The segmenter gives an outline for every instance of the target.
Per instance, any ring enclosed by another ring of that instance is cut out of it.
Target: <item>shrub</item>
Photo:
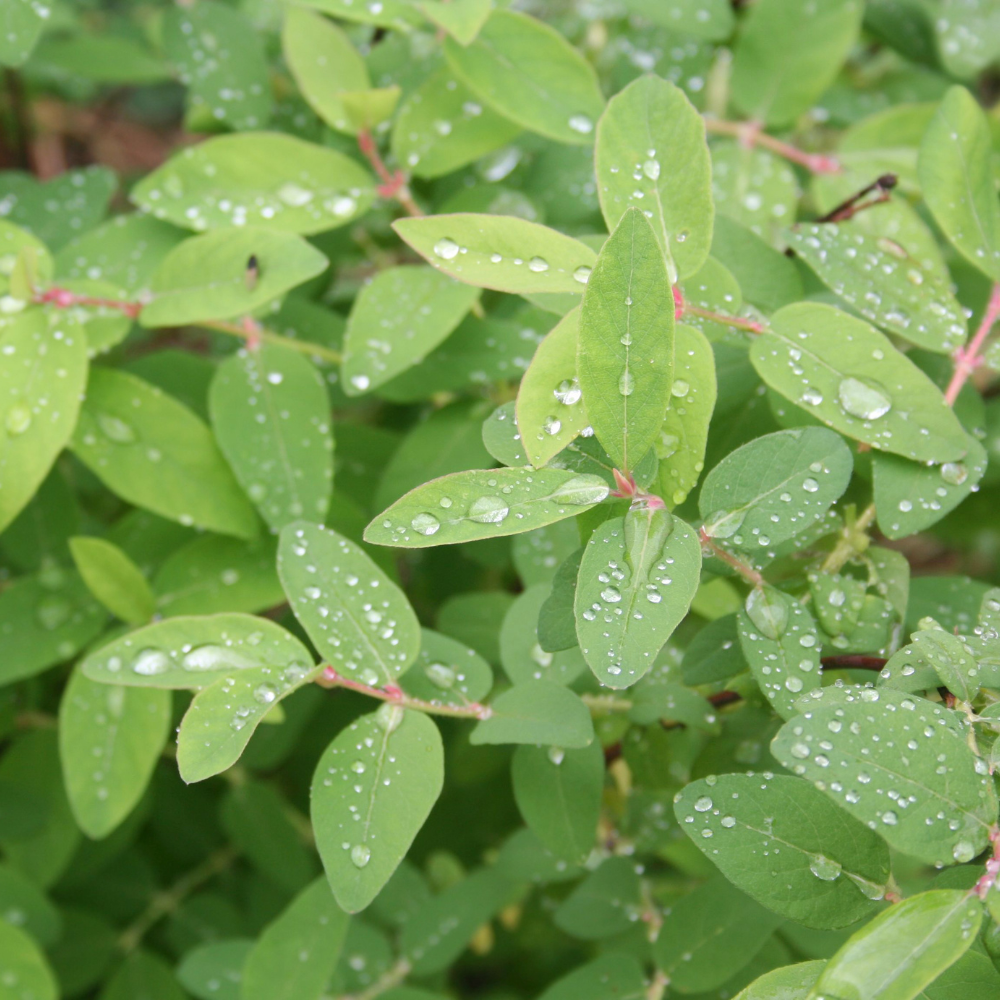
[[[98,996],[105,1000],[436,1000],[448,999],[976,1000],[1000,996],[1000,843],[994,743],[1000,728],[1000,590],[997,570],[1000,398],[994,394],[1000,293],[997,115],[975,97],[995,94],[1000,22],[995,2],[832,0],[530,2],[355,0],[60,5],[6,0],[0,52],[7,69],[6,165],[0,183],[0,1000]]]

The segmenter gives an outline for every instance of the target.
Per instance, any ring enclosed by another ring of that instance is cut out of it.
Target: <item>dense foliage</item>
[[[729,1000],[997,1000],[1000,990],[1000,833],[995,772],[1000,758],[1000,342],[1000,104],[1000,1],[982,0],[154,0],[0,0],[3,119],[0,238],[0,1000],[459,1000]]]

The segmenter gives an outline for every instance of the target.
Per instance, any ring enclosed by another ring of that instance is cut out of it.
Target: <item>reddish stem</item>
[[[699,530],[699,536],[703,547],[709,549],[711,553],[732,568],[749,583],[755,587],[762,587],[765,581],[760,573],[715,542],[702,526]]]
[[[685,304],[683,308],[683,313],[740,329],[759,334],[764,332],[765,328],[763,324],[753,320],[722,314],[696,306]]]
[[[113,309],[121,312],[132,318],[136,318],[143,308],[143,304],[139,302],[111,299],[78,294],[62,288],[54,287],[34,295],[34,302],[41,304],[51,304],[58,308],[69,308],[75,306],[84,306]]]
[[[408,176],[399,169],[392,173],[383,160],[370,130],[363,129],[358,132],[357,138],[359,149],[369,162],[382,183],[377,188],[378,194],[383,198],[396,200],[409,215],[415,217],[423,217],[424,213],[413,200],[408,188]]]
[[[993,287],[982,321],[973,338],[966,346],[958,349],[953,356],[955,368],[950,382],[945,392],[945,399],[949,406],[953,406],[964,384],[982,361],[982,349],[994,325],[1000,317],[1000,283],[995,283]]]
[[[775,138],[762,131],[762,123],[754,121],[748,122],[730,122],[706,117],[705,122],[707,131],[714,134],[731,136],[748,148],[755,146],[766,149],[817,174],[832,173],[839,173],[842,169],[836,158],[822,154],[809,153]]]
[[[887,660],[883,658],[863,655],[833,655],[822,658],[822,668],[827,669],[858,669],[880,671],[885,667]]]
[[[990,832],[990,841],[993,847],[993,855],[986,863],[986,869],[984,873],[970,892],[976,894],[983,900],[1000,875],[1000,830],[995,825]]]

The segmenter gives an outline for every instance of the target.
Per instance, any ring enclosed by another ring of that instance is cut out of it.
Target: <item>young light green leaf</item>
[[[794,704],[802,694],[821,686],[820,665],[821,642],[815,620],[801,604],[787,595],[770,587],[752,589],[737,617],[737,628],[743,654],[760,688],[779,714],[786,719],[798,714]]]
[[[777,996],[784,1000],[807,1000],[812,987],[825,965],[825,961],[817,960],[779,968],[769,972],[757,979],[738,994],[735,1000],[776,1000]]]
[[[235,668],[196,694],[182,720],[177,736],[177,759],[181,778],[188,783],[200,781],[226,770],[238,760],[260,722],[281,701],[304,685],[313,681],[323,668],[310,663],[297,661],[285,666],[260,666],[248,668]]]
[[[283,529],[279,542],[278,571],[293,611],[319,652],[338,673],[377,687],[392,683],[415,661],[421,644],[418,620],[406,596],[358,545],[328,529],[304,522],[294,522]]]
[[[539,680],[513,686],[491,702],[491,715],[477,724],[470,737],[472,745],[513,743],[536,744],[567,749],[576,749],[588,746],[593,739],[593,725],[589,711],[577,695],[562,685],[546,680]]]
[[[967,435],[967,454],[962,461],[929,466],[891,455],[875,454],[872,461],[874,492],[879,528],[888,539],[899,539],[926,529],[952,511],[976,489],[986,470],[987,458],[985,450],[975,437]]]
[[[597,679],[610,688],[630,687],[650,669],[661,648],[688,611],[700,580],[701,548],[695,532],[684,522],[662,508],[630,510],[624,517],[605,521],[595,532],[585,548],[580,567],[575,598],[576,627],[581,650]]]
[[[983,762],[970,751],[962,724],[953,713],[926,700],[887,688],[843,691],[843,703],[816,700],[805,715],[787,722],[772,743],[772,752],[783,765],[817,783],[817,787],[854,816],[878,830],[893,848],[940,866],[973,859],[987,843],[989,827],[996,817],[997,796]]]
[[[141,798],[166,743],[171,719],[171,698],[167,691],[138,689],[99,683],[88,678],[80,668],[73,673],[63,694],[59,715],[60,753],[68,798],[76,821],[87,835],[96,839],[104,838],[125,819]]]
[[[773,316],[771,328],[753,341],[750,356],[755,368],[769,386],[809,413],[845,435],[869,443],[875,448],[923,462],[945,462],[961,460],[966,451],[966,434],[935,384],[871,325],[827,305],[804,302],[785,307]]]
[[[421,18],[411,4],[405,0],[381,0],[375,3],[358,4],[353,0],[303,0],[303,5],[321,11],[337,18],[353,22],[378,26],[408,33],[415,27],[421,26]]]
[[[576,645],[574,636],[569,648],[554,653],[543,650],[539,641],[540,610],[551,591],[551,584],[541,583],[528,588],[516,598],[505,616],[500,632],[500,660],[505,672],[515,685],[537,680],[547,680],[566,685],[571,684],[586,668],[586,663]]]
[[[521,745],[516,749],[512,762],[512,777],[514,796],[522,817],[546,848],[559,858],[574,862],[582,862],[594,848],[604,782],[604,752],[596,739],[588,747],[567,751],[557,746],[543,747]]]
[[[691,326],[679,323],[675,329],[674,377],[671,389],[671,395],[659,436],[653,447],[659,461],[657,474],[658,492],[670,508],[683,503],[700,478],[703,468],[709,428],[717,397],[714,355],[710,344],[703,333]]]
[[[670,397],[673,370],[674,342],[674,302],[664,258],[652,227],[640,210],[629,208],[604,246],[588,282],[581,310],[578,340],[577,371],[587,413],[596,435],[618,469],[626,472],[646,454],[657,438]]]
[[[139,182],[129,195],[136,205],[157,217],[186,229],[202,230],[233,226],[251,226],[304,234],[319,232],[346,225],[368,210],[375,196],[374,179],[360,164],[342,153],[280,133],[256,132],[215,137],[187,148]]]
[[[56,979],[43,952],[31,937],[23,930],[4,920],[0,920],[0,999],[5,1000],[20,1000],[25,997],[34,1000],[58,1000],[60,992]]]
[[[208,428],[190,410],[154,386],[123,371],[94,368],[89,377],[86,396],[71,444],[75,455],[111,490],[125,500],[169,519],[239,537],[253,538],[259,530],[255,512],[231,473]]]
[[[653,952],[658,967],[676,988],[685,992],[700,992],[717,988],[747,964],[761,948],[782,919],[735,888],[719,874],[689,894],[676,901],[666,915]],[[719,941],[726,942],[723,950],[716,945]]]
[[[336,903],[325,878],[320,877],[295,897],[282,913],[266,927],[247,957],[242,973],[242,1000],[320,1000],[337,963],[348,927],[349,917]]]
[[[322,377],[312,363],[296,351],[266,343],[254,350],[237,352],[220,365],[212,381],[209,400],[213,429],[220,448],[240,483],[273,531],[303,516],[320,521],[326,517],[332,486],[334,444],[327,393]]]
[[[774,912],[810,927],[833,928],[847,926],[872,913],[889,877],[889,851],[882,839],[833,803],[806,781],[781,775],[764,778],[743,774],[728,774],[692,782],[675,799],[675,812],[684,832],[734,885]]]
[[[472,649],[447,636],[429,629],[421,629],[421,646],[416,662],[399,680],[400,687],[410,696],[446,705],[465,706],[480,702],[493,687],[493,672],[486,660]]]
[[[922,267],[903,246],[888,238],[876,238],[837,224],[818,224],[802,223],[788,233],[789,244],[823,281],[862,316],[883,329],[928,350],[947,354],[965,342],[967,332],[965,316],[947,281]]]
[[[636,80],[612,98],[599,121],[596,134],[595,165],[601,207],[609,232],[615,229],[628,207],[640,208],[652,224],[653,231],[665,255],[671,282],[696,272],[707,258],[712,240],[713,214],[710,161],[703,120],[680,87],[650,74]]]
[[[960,890],[934,890],[905,899],[884,912],[853,935],[829,961],[813,987],[810,998],[849,996],[863,996],[872,1000],[912,1000],[969,949],[976,937],[983,915],[982,905],[974,895]]]
[[[611,952],[575,969],[548,987],[538,1000],[641,1000],[648,996],[646,982],[642,967],[633,956],[622,953]]]
[[[474,40],[488,17],[492,8],[492,0],[419,0],[417,7],[431,22],[444,30],[461,45],[467,46]]]
[[[527,465],[528,461],[522,445],[522,440],[516,418],[516,404],[512,401],[508,401],[491,412],[483,422],[481,433],[482,443],[493,460],[507,467],[522,467]]]
[[[391,139],[392,154],[417,177],[434,178],[452,172],[507,144],[521,132],[520,126],[504,118],[488,106],[484,106],[445,64],[440,67],[403,101],[395,117]]]
[[[728,544],[752,550],[782,543],[818,523],[848,486],[853,470],[853,456],[840,436],[823,428],[807,427],[764,435],[729,453],[706,477],[699,496],[699,509],[705,521],[704,530],[709,536],[727,540]]]
[[[865,6],[858,0],[826,0],[821,4],[802,4],[794,0],[759,0],[744,24],[734,55],[731,86],[736,105],[747,116],[773,126],[787,125],[810,108],[833,81],[858,35]]]
[[[148,622],[155,610],[155,599],[149,584],[139,569],[120,548],[101,538],[78,536],[69,540],[69,546],[76,566],[91,593],[110,611],[125,622],[138,625]]]
[[[382,270],[363,287],[354,304],[348,322],[344,346],[342,371],[344,391],[349,395],[359,395],[376,387],[424,360],[427,354],[447,338],[477,301],[480,293],[478,289],[455,281],[431,268],[410,265]]]
[[[0,18],[0,65],[11,67],[19,66],[25,62],[35,46],[44,29],[51,12],[50,8],[33,0],[16,0],[5,5]]]
[[[610,491],[607,483],[598,476],[559,469],[532,470],[520,468],[504,468],[492,470],[461,472],[441,477],[411,491],[374,519],[365,530],[365,540],[375,544],[403,547],[423,547],[469,541],[528,531],[580,513],[605,499]]]
[[[8,584],[0,595],[0,633],[3,637],[3,656],[0,662],[0,683],[6,684],[32,676],[75,655],[101,633],[107,620],[106,612],[94,599],[78,573],[65,570],[58,566],[49,566],[32,575],[23,577]]]
[[[367,908],[401,862],[441,792],[444,774],[442,739],[434,722],[428,716],[386,702],[377,712],[361,717],[341,732],[318,761],[311,790],[311,816],[318,847],[328,879],[339,904],[350,913]]]
[[[356,134],[359,128],[371,129],[391,115],[400,92],[398,86],[372,91],[368,72],[363,59],[344,32],[329,20],[299,7],[289,6],[285,10],[285,20],[282,35],[282,47],[286,62],[303,96],[316,113],[332,128],[350,135]],[[368,110],[369,114],[358,117],[355,112],[360,109]]]
[[[991,163],[991,134],[986,115],[965,87],[955,86],[949,89],[924,134],[919,153],[918,172],[925,203],[947,237],[966,259],[994,281],[1000,281],[1000,204],[997,199]]]
[[[325,256],[294,233],[270,231],[257,226],[230,230],[218,230],[189,238],[168,253],[149,282],[152,300],[143,307],[139,320],[146,327],[175,326],[243,315],[272,300],[323,271],[328,263]]]
[[[87,376],[87,344],[83,329],[69,317],[60,317],[58,323],[50,324],[43,309],[32,309],[17,317],[0,335],[0,408],[4,432],[0,439],[0,531],[4,530],[34,495],[73,432]]]
[[[494,10],[474,41],[465,47],[452,38],[445,40],[445,55],[451,68],[470,89],[504,116],[529,130],[560,142],[575,144],[591,143],[594,126],[605,105],[594,69],[554,28],[527,15],[507,10]]]
[[[576,374],[580,309],[574,308],[548,333],[538,348],[520,383],[517,399],[517,423],[528,460],[537,468],[543,466],[579,435],[587,425],[587,414],[582,402],[582,394]]]
[[[235,671],[268,667],[275,670],[291,668],[310,669],[313,660],[301,642],[284,629],[266,619],[242,614],[220,614],[201,617],[177,617],[141,628],[109,643],[83,660],[81,668],[86,677],[107,684],[176,689],[201,689],[231,675]]]
[[[555,230],[514,216],[459,213],[397,220],[393,226],[399,236],[438,270],[461,281],[481,287],[521,294],[552,292],[582,295],[596,258],[595,252],[587,245]]]

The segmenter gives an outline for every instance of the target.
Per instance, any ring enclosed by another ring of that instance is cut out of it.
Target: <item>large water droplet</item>
[[[555,501],[574,505],[588,505],[597,503],[605,499],[608,495],[610,488],[602,478],[593,474],[579,474],[569,479],[554,490],[550,497]]]
[[[132,664],[132,672],[144,676],[155,676],[166,672],[170,666],[170,659],[162,650],[147,648],[138,653]]]
[[[568,122],[569,128],[580,134],[589,134],[593,129],[593,122],[591,118],[584,114],[574,114],[569,118]]]
[[[181,664],[185,670],[194,671],[203,671],[230,668],[243,669],[253,666],[254,664],[234,650],[218,645],[208,644],[191,650],[183,659]]]
[[[435,255],[445,260],[452,260],[458,255],[460,248],[456,242],[449,238],[443,237],[436,242],[433,247],[433,251]]]
[[[528,263],[528,269],[533,272],[538,273],[543,273],[549,269],[549,263],[543,258],[537,256],[530,259]]]
[[[642,169],[645,176],[651,180],[657,180],[660,175],[660,165],[657,159],[648,159],[642,164]]]
[[[621,375],[618,384],[618,388],[621,395],[626,397],[632,394],[635,388],[634,379],[631,371],[627,369]]]
[[[717,511],[709,517],[704,526],[705,533],[714,538],[729,538],[739,530],[746,516],[746,510],[739,509],[734,511]]]
[[[11,407],[6,416],[5,425],[7,431],[10,436],[17,436],[25,432],[31,424],[32,416],[30,408],[23,404],[18,403]]]
[[[116,443],[126,444],[134,442],[136,438],[135,430],[123,420],[110,414],[100,413],[96,418],[99,429],[108,439]]]
[[[601,592],[601,598],[610,603],[617,603],[621,601],[622,596],[619,590],[612,586],[606,586]]]
[[[577,404],[581,398],[582,392],[579,386],[578,380],[574,377],[572,380],[562,380],[553,392],[556,399],[559,403],[569,406]]]
[[[482,523],[500,524],[509,513],[509,504],[499,496],[488,495],[476,499],[470,506],[468,517],[472,520]]]
[[[561,421],[557,418],[550,415],[545,420],[543,423],[543,432],[551,437],[559,433],[562,427]]]
[[[573,273],[573,279],[582,284],[587,284],[587,283],[592,272],[592,267],[582,265],[576,268]]]
[[[974,846],[970,842],[962,840],[958,842],[954,845],[952,853],[955,860],[960,863],[966,863],[970,861],[975,857],[976,853]]]
[[[701,796],[694,802],[693,807],[696,812],[703,813],[712,809],[713,801],[709,796]]]
[[[690,384],[686,381],[682,379],[676,379],[671,388],[671,392],[672,396],[680,398],[685,397],[690,390]]]
[[[849,414],[864,420],[872,420],[880,418],[890,411],[892,402],[885,390],[874,384],[852,377],[842,379],[838,387],[838,395],[841,406]]]
[[[314,196],[313,192],[306,189],[294,183],[289,182],[285,184],[278,190],[277,194],[278,198],[286,204],[292,207],[300,207],[305,205],[312,201]]]
[[[745,607],[748,616],[756,627],[769,639],[776,640],[784,633],[788,622],[788,605],[783,595],[772,588],[754,588],[747,597]]]
[[[402,706],[389,702],[385,702],[380,707],[375,714],[375,722],[388,733],[392,733],[400,725],[403,720],[405,710]]]
[[[432,663],[425,667],[425,674],[432,684],[444,690],[450,689],[454,684],[456,680],[455,672],[449,667],[440,663]]]
[[[279,692],[272,684],[264,683],[255,688],[253,694],[255,700],[264,705],[269,705],[275,703]]]
[[[940,469],[940,474],[943,481],[951,485],[961,485],[968,479],[968,471],[964,463],[958,462],[949,462],[942,465]]]
[[[834,881],[842,874],[842,867],[839,863],[820,854],[816,854],[811,857],[809,868],[811,872],[818,878],[824,881]]]
[[[411,527],[420,534],[426,536],[430,536],[436,533],[440,528],[440,522],[434,515],[427,512],[422,512],[415,515],[411,521]]]
[[[358,868],[362,868],[366,866],[370,860],[371,854],[370,848],[367,845],[359,844],[353,847],[350,852],[350,857],[353,864]]]
[[[559,766],[563,762],[565,755],[565,751],[559,747],[552,746],[548,748],[547,753],[548,758],[554,765]]]

